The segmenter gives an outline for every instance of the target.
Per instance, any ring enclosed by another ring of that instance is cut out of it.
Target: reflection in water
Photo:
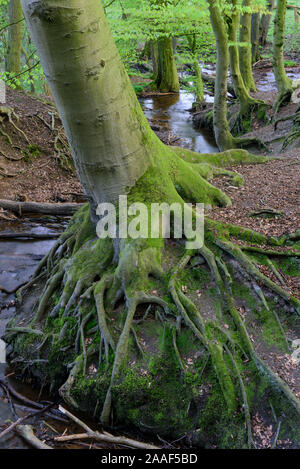
[[[277,90],[275,78],[274,74],[272,70],[269,70],[264,74],[262,78],[260,78],[257,82],[257,84],[259,91],[275,91]],[[299,67],[294,67],[292,68],[286,68],[286,73],[289,78],[294,81],[296,81],[300,80],[300,71]]]
[[[195,129],[193,125],[191,113],[189,111],[194,101],[194,97],[192,93],[182,91],[178,94],[170,94],[147,97],[140,100],[142,107],[147,118],[158,126],[163,130],[168,131],[173,135],[181,139],[180,145],[184,147],[200,153],[206,153],[219,152],[213,135],[205,129]]]

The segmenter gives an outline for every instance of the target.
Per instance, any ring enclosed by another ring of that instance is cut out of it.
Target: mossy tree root
[[[173,348],[181,372],[185,375],[185,367],[178,349],[176,339],[180,331],[179,325],[182,320],[204,346],[211,358],[219,384],[224,396],[229,415],[236,411],[238,394],[232,374],[236,375],[242,399],[246,425],[248,446],[254,446],[251,430],[251,413],[242,377],[237,364],[240,360],[240,355],[252,358],[257,367],[277,390],[283,393],[290,403],[300,412],[299,402],[287,386],[257,355],[250,340],[248,333],[236,309],[231,291],[232,279],[227,266],[226,257],[222,257],[222,252],[235,258],[247,275],[260,282],[290,303],[291,295],[261,273],[250,258],[236,245],[224,237],[219,238],[209,230],[208,237],[220,251],[218,255],[208,245],[212,242],[208,240],[199,252],[206,262],[217,287],[222,306],[223,314],[230,314],[239,330],[245,349],[236,340],[236,335],[223,328],[223,322],[216,322],[213,327],[205,321],[195,304],[181,290],[178,280],[180,275],[188,266],[196,252],[186,252],[170,273],[168,289],[177,314],[177,320],[172,327]],[[127,358],[129,338],[132,331],[134,318],[138,304],[154,304],[163,309],[164,316],[158,315],[163,322],[170,312],[170,305],[157,296],[146,294],[141,290],[132,288],[133,273],[136,269],[136,258],[132,254],[130,245],[130,254],[119,261],[118,265],[112,272],[103,270],[101,280],[95,282],[79,297],[81,301],[94,300],[97,313],[98,329],[100,333],[100,347],[95,344],[86,347],[85,338],[85,326],[95,313],[88,312],[77,325],[81,346],[80,354],[72,365],[68,378],[60,390],[61,395],[72,407],[79,408],[72,391],[79,375],[85,376],[89,359],[100,352],[104,345],[107,365],[109,365],[108,347],[111,347],[113,358],[110,381],[101,413],[101,423],[109,426],[111,410],[113,403],[113,389],[121,369]],[[122,330],[117,340],[108,324],[105,303],[109,304],[116,295],[125,298],[127,313]],[[64,272],[59,269],[50,279],[38,308],[38,320],[40,324],[54,287]],[[152,268],[157,261],[155,251],[147,249],[141,251],[145,270],[142,274],[156,271],[158,267]],[[25,328],[11,328],[7,334],[34,334],[43,344],[49,337],[49,333],[45,334],[39,329]],[[268,304],[261,289],[254,288],[264,305]],[[69,291],[69,298],[71,298],[78,285],[78,280],[72,282],[73,292]],[[92,279],[99,270],[99,262],[92,266],[95,273],[88,278]],[[82,261],[81,255],[87,248],[84,243],[83,248],[76,252]],[[81,306],[80,302],[71,315],[74,316]],[[89,255],[94,243],[88,242]],[[277,316],[277,324],[284,335],[280,322]],[[73,274],[76,263],[73,258],[72,264]],[[60,332],[60,341],[64,336],[64,331]],[[134,333],[135,339],[138,345],[138,334]],[[103,262],[103,250],[100,248],[101,258]],[[43,268],[48,271],[46,261]],[[240,234],[246,236],[243,229]],[[269,244],[275,244],[274,238]],[[299,305],[296,299],[293,305]],[[274,313],[267,307],[270,314]]]
[[[275,121],[276,117],[276,116],[280,108],[290,103],[293,92],[293,87],[289,88],[284,89],[281,93],[280,92],[274,106],[274,114],[273,118]]]
[[[8,330],[8,339],[18,347],[18,340],[26,335],[40,347],[38,351],[41,355],[33,355],[34,361],[45,359],[48,347],[43,347],[47,338],[52,337],[52,347],[50,352],[56,359],[63,354],[67,362],[68,378],[62,373],[64,383],[60,389],[61,396],[76,409],[81,406],[74,390],[79,380],[88,380],[87,372],[94,359],[99,361],[99,373],[105,374],[105,385],[101,390],[101,422],[109,426],[115,391],[124,368],[128,367],[130,333],[134,335],[142,360],[143,354],[139,346],[139,327],[133,332],[134,324],[143,325],[148,321],[149,310],[133,323],[140,305],[155,305],[159,311],[154,319],[170,329],[170,343],[178,370],[184,375],[185,366],[184,359],[180,354],[178,343],[183,328],[190,330],[195,338],[208,353],[220,389],[224,397],[228,416],[236,412],[238,404],[237,397],[241,395],[245,414],[248,445],[252,444],[249,422],[251,411],[246,397],[242,375],[238,370],[243,356],[248,357],[264,375],[268,381],[274,385],[300,413],[300,403],[289,388],[256,354],[245,326],[237,310],[232,291],[233,280],[229,266],[233,259],[252,281],[252,286],[270,315],[274,313],[268,306],[263,289],[267,289],[291,304],[298,313],[300,302],[284,289],[282,283],[278,285],[262,274],[250,256],[233,239],[246,241],[260,249],[264,246],[272,246],[271,255],[276,247],[292,241],[288,238],[270,238],[247,229],[205,219],[205,243],[201,249],[194,251],[184,251],[180,258],[165,273],[162,268],[162,257],[164,253],[163,239],[120,240],[117,258],[112,239],[97,239],[90,217],[88,207],[82,207],[74,216],[67,231],[55,245],[47,257],[41,261],[35,276],[46,275],[48,279],[33,318],[22,330],[15,329],[15,321]],[[214,155],[201,155],[180,148],[172,150],[168,179],[164,178],[162,193],[157,194],[157,174],[153,169],[147,174],[148,178],[139,181],[129,199],[137,195],[146,199],[145,193],[176,201],[182,201],[181,196],[195,202],[202,191],[206,192],[201,199],[208,203],[229,203],[228,199],[207,182],[213,173],[226,173],[224,166],[246,162],[262,162],[266,159],[251,155],[243,150],[235,150]],[[192,258],[199,255],[203,258],[217,291],[219,306],[214,319],[207,319],[201,310],[182,289],[182,276],[191,265]],[[168,299],[154,291],[149,280],[158,282]],[[119,316],[116,322],[112,315],[118,315],[118,300],[122,300],[125,317]],[[197,187],[191,187],[190,175],[201,187],[197,193]],[[284,334],[278,317],[274,316],[276,320],[276,327]],[[180,185],[180,195],[175,189],[175,185]],[[294,254],[289,247],[289,256]],[[102,363],[104,354],[106,363]]]
[[[27,136],[24,131],[21,130],[16,124],[14,120],[14,119],[18,121],[19,120],[19,116],[14,112],[12,108],[8,107],[0,106],[0,125],[0,134],[7,138],[8,143],[12,146],[14,146],[11,137],[3,130],[2,126],[5,120],[9,120],[8,121],[13,127],[25,140],[28,145],[30,145],[30,142]]]
[[[270,119],[267,113],[268,105],[263,101],[252,98],[247,101],[242,103],[238,112],[230,117],[229,122],[230,131],[231,131],[233,135],[239,135],[252,130],[252,122],[254,117],[263,122],[266,123],[270,122]]]

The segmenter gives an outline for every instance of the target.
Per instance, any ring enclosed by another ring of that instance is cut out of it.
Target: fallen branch
[[[0,439],[4,437],[5,435],[9,433],[13,430],[17,428],[16,427],[25,421],[29,418],[36,416],[45,412],[50,409],[53,405],[53,403],[52,403],[47,406],[46,406],[42,409],[37,410],[28,414],[24,416],[19,418],[0,433]]]
[[[281,425],[281,421],[279,421],[278,425],[274,438],[271,448],[271,449],[275,449],[277,444],[278,437],[280,432]]]
[[[32,233],[28,232],[18,233],[6,233],[0,232],[0,239],[17,239],[21,238],[32,239],[55,239],[59,237],[61,233]]]
[[[48,203],[26,202],[20,202],[2,199],[0,199],[0,207],[6,210],[18,213],[20,216],[23,213],[40,213],[54,215],[71,215],[85,204],[67,203]]]
[[[54,403],[50,403],[49,406],[45,406],[26,397],[16,391],[8,380],[6,383],[4,380],[0,379],[0,383],[5,385],[7,388],[9,392],[13,397],[21,402],[22,402],[27,406],[35,407],[35,408],[39,409],[39,411],[43,412],[49,408],[50,408],[56,404]],[[55,414],[54,411],[58,413],[57,409],[50,409],[49,415],[47,412],[47,415],[54,419],[64,422],[67,422],[67,420],[61,416]]]
[[[33,427],[29,425],[17,425],[16,430],[19,435],[28,443],[33,447],[37,449],[54,449],[40,440],[35,436],[33,431]]]
[[[81,439],[93,439],[97,441],[104,441],[108,443],[117,444],[127,445],[139,449],[159,449],[159,447],[124,437],[117,437],[110,434],[106,432],[101,433],[97,431],[94,431],[91,429],[83,422],[63,407],[59,406],[59,410],[68,417],[81,427],[86,431],[86,433],[78,434],[66,435],[54,438],[54,440],[60,442],[76,440]]]

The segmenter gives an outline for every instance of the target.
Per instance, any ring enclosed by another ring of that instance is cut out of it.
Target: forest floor
[[[3,129],[12,139],[12,146],[5,135],[0,136],[0,199],[9,199],[17,201],[54,202],[75,202],[84,200],[82,188],[75,172],[60,121],[51,102],[35,98],[18,90],[7,89],[7,105],[11,107],[19,118],[11,117],[21,132],[5,119]],[[262,165],[248,165],[229,168],[244,175],[245,183],[242,188],[233,187],[227,177],[216,178],[211,182],[222,189],[232,199],[232,206],[225,208],[214,207],[207,215],[216,220],[240,225],[268,235],[278,236],[296,231],[299,227],[299,201],[300,147],[291,148],[281,151],[282,139],[291,131],[292,121],[281,122],[275,132],[274,126],[255,123],[253,134],[269,144],[270,148],[270,161]],[[252,337],[258,352],[275,372],[290,386],[296,396],[300,398],[300,369],[291,359],[290,355],[284,353],[273,345],[267,348],[260,339],[257,327],[253,319]],[[267,417],[257,413],[252,420],[254,436],[259,447],[269,447],[274,428],[270,430]],[[292,294],[300,299],[300,282],[299,277],[286,276],[281,272],[283,278]],[[298,105],[290,104],[279,111],[278,118],[293,114]],[[10,213],[0,212],[0,230],[5,228],[5,220],[16,216]],[[263,91],[264,98],[270,103],[274,102],[276,90]],[[268,76],[269,69],[266,64],[257,73],[261,80]],[[158,128],[157,133],[164,143],[168,142],[169,136]],[[260,268],[274,281],[279,282],[267,268],[261,264]],[[289,447],[289,441],[279,442],[278,446]],[[289,339],[293,340],[297,338],[292,330]],[[247,314],[241,305],[240,314]],[[22,131],[26,134],[28,141],[24,138]],[[261,92],[256,96],[261,98]],[[281,158],[271,159],[275,156]]]
[[[19,201],[54,202],[76,202],[84,199],[83,191],[76,175],[69,150],[59,142],[54,141],[63,134],[62,126],[50,101],[37,99],[23,92],[7,89],[7,105],[13,108],[19,120],[13,117],[14,122],[27,136],[30,145],[11,123],[4,121],[4,130],[12,139],[13,147],[4,136],[0,136],[0,199],[7,199]],[[232,200],[232,206],[225,209],[216,207],[208,214],[213,218],[222,221],[229,221],[269,235],[279,236],[285,233],[296,231],[299,224],[299,186],[300,148],[288,148],[281,153],[282,139],[288,134],[292,125],[291,121],[286,121],[279,124],[275,131],[272,124],[267,126],[255,121],[253,132],[246,135],[255,135],[270,146],[269,157],[280,156],[276,161],[272,159],[264,165],[244,165],[232,168],[243,175],[245,179],[245,186],[239,189],[232,186],[227,177],[218,177],[212,182],[228,194]],[[298,105],[290,104],[279,111],[278,118],[294,113]],[[154,128],[160,138],[167,144],[169,138],[168,132],[161,129],[158,123]],[[249,216],[255,212],[261,212],[266,209],[274,211],[275,217]],[[264,91],[264,99],[273,103],[276,95],[275,90]],[[266,77],[270,69],[263,68]],[[176,144],[180,145],[182,141],[178,140]]]

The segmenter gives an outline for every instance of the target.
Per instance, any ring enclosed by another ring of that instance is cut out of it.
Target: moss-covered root
[[[169,285],[169,290],[177,309],[178,313],[185,323],[187,327],[189,327],[198,339],[200,339],[203,344],[207,349],[211,356],[215,371],[227,405],[228,414],[231,414],[236,408],[236,396],[234,386],[227,366],[223,357],[223,349],[215,338],[211,335],[207,335],[204,323],[200,313],[192,302],[182,294],[176,285],[176,278],[178,274],[186,266],[190,259],[190,255],[186,254],[181,260],[171,274]]]
[[[238,135],[252,131],[252,122],[255,117],[259,120],[265,123],[271,122],[267,113],[268,105],[263,101],[250,98],[249,100],[240,105],[239,111],[231,116],[229,120],[229,126],[231,131],[233,135]]]
[[[5,120],[9,120],[8,121],[14,128],[25,140],[28,145],[30,144],[29,140],[26,134],[16,125],[15,120],[18,121],[19,119],[18,115],[14,112],[12,108],[8,107],[0,106],[0,135],[3,135],[7,140],[10,145],[13,146],[13,143],[11,138],[3,129],[3,124]]]
[[[273,119],[276,119],[277,114],[280,108],[290,103],[293,92],[294,91],[292,86],[280,92],[276,101],[274,105],[274,112]]]
[[[122,365],[127,357],[128,345],[131,328],[137,306],[144,303],[153,303],[158,304],[164,308],[167,312],[168,305],[162,300],[158,298],[146,295],[142,292],[136,293],[133,297],[129,297],[126,293],[127,312],[126,319],[116,347],[112,371],[110,383],[103,406],[101,414],[101,423],[104,425],[109,425],[112,402],[112,388],[115,383],[115,379],[119,374]]]
[[[244,324],[236,308],[235,303],[229,288],[223,281],[215,261],[215,257],[210,249],[204,246],[200,251],[203,256],[206,260],[210,268],[211,273],[217,284],[220,297],[226,303],[226,307],[231,315],[238,328],[245,346],[251,358],[252,358],[258,369],[267,379],[275,390],[283,394],[287,400],[296,410],[300,416],[300,402],[282,379],[272,371],[268,365],[258,356],[254,349]],[[293,304],[296,310],[299,314],[299,301],[286,292],[279,286],[263,275],[259,271],[245,254],[240,250],[239,246],[234,245],[228,241],[215,240],[215,243],[222,249],[237,259],[246,270],[250,272],[254,277],[263,282],[264,285],[289,302]]]

